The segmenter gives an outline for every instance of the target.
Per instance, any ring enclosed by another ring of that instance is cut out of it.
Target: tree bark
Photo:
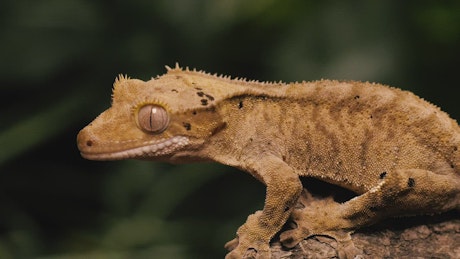
[[[460,213],[456,212],[451,212],[437,215],[389,219],[377,225],[362,229],[356,232],[351,236],[355,246],[363,252],[355,258],[460,258]],[[322,236],[315,236],[304,240],[292,249],[286,249],[275,239],[271,245],[272,259],[301,258],[338,258],[337,243],[334,239]]]

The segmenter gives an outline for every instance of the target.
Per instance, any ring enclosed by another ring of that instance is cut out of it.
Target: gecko
[[[457,122],[439,108],[410,92],[375,83],[351,81],[323,80],[291,83],[263,82],[208,73],[194,69],[182,68],[178,64],[173,68],[166,66],[167,72],[148,81],[134,79],[121,75],[116,78],[113,87],[112,105],[78,133],[77,144],[82,157],[92,160],[138,159],[176,163],[207,162],[212,161],[237,168],[250,174],[266,186],[266,196],[263,209],[249,215],[245,223],[236,231],[236,238],[224,245],[229,251],[225,259],[242,258],[252,255],[257,258],[270,258],[270,241],[289,219],[296,227],[284,231],[278,236],[284,247],[291,248],[307,237],[322,235],[332,237],[339,243],[338,254],[340,258],[351,258],[360,253],[351,240],[351,235],[355,230],[375,223],[384,218],[397,216],[438,213],[450,210],[460,210],[460,128]],[[344,202],[325,200],[315,203],[311,201],[307,186],[301,186],[303,177],[314,178],[352,191],[356,196]]]

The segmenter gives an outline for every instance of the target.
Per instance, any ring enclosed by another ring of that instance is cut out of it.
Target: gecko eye
[[[139,127],[143,130],[149,133],[159,134],[164,131],[167,127],[169,123],[169,117],[166,111],[163,107],[156,105],[149,104],[144,106],[139,109],[137,118]]]

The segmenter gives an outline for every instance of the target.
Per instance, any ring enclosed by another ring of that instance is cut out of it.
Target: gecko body
[[[358,252],[351,241],[350,233],[359,228],[376,222],[384,217],[418,214],[436,213],[460,208],[460,129],[457,123],[437,107],[408,92],[378,84],[349,81],[345,82],[328,80],[296,83],[265,83],[212,75],[177,67],[168,69],[166,74],[146,82],[121,76],[115,81],[112,106],[79,133],[77,143],[83,157],[95,160],[146,159],[176,163],[211,161],[233,166],[249,173],[266,185],[267,190],[264,208],[249,216],[246,222],[237,230],[237,237],[225,245],[230,251],[226,258],[241,258],[250,251],[256,251],[258,259],[270,257],[269,242],[290,217],[296,224],[297,228],[285,231],[279,236],[284,246],[292,247],[310,235],[325,235],[333,237],[341,244],[339,256],[352,257]],[[302,187],[300,177],[311,177],[346,188],[358,194],[353,199],[340,203],[329,200],[312,207],[307,185]],[[305,208],[294,208],[298,202],[305,204]]]

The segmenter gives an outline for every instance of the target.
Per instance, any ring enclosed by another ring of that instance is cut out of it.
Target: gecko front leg
[[[228,259],[244,258],[248,253],[255,251],[257,253],[256,258],[270,258],[269,243],[271,239],[281,228],[287,220],[302,190],[302,186],[299,178],[292,168],[279,158],[274,156],[270,156],[262,158],[254,159],[250,161],[247,170],[266,185],[266,195],[265,204],[263,210],[256,212],[248,217],[247,221],[237,230],[237,238],[227,243],[225,247],[232,251],[225,257]]]

